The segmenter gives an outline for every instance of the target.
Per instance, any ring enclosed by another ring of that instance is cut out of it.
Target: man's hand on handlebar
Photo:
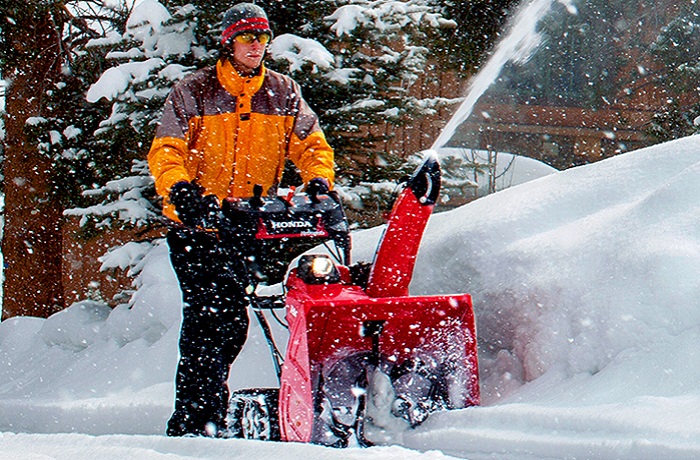
[[[206,228],[215,227],[217,222],[220,206],[217,197],[214,195],[203,196],[204,188],[193,182],[181,181],[172,186],[169,197],[170,201],[175,207],[176,213],[183,224],[189,227],[194,228],[201,226]]]
[[[306,193],[308,194],[312,201],[317,202],[318,195],[328,195],[330,191],[330,187],[328,181],[323,178],[318,177],[310,180],[306,187]]]

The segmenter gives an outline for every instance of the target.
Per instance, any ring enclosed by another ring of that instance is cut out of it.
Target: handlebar
[[[337,195],[332,192],[326,195],[297,194],[290,197],[262,197],[262,187],[255,186],[253,198],[228,198],[222,203],[218,229],[222,241],[237,248],[243,254],[251,254],[255,250],[256,242],[275,240],[316,239],[325,240],[333,240],[338,248],[342,251],[345,265],[350,263],[350,239],[348,222],[343,208]]]

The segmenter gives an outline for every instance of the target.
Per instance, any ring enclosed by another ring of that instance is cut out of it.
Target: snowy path
[[[74,427],[76,433],[39,434],[0,433],[0,459],[52,459],[90,460],[103,459],[245,459],[268,460],[292,459],[433,460],[454,458],[519,460],[542,459],[695,459],[700,458],[700,420],[697,414],[698,403],[696,399],[669,400],[665,398],[650,398],[631,405],[610,404],[597,406],[567,407],[515,403],[436,414],[417,430],[407,432],[393,440],[399,445],[364,449],[353,447],[342,450],[302,444],[195,438],[175,439],[156,434],[106,434],[98,435],[78,434],[84,431],[95,431],[93,415],[84,412],[83,426]],[[126,422],[139,420],[134,409],[120,413],[111,413],[120,426],[131,425],[136,433],[140,427]],[[66,412],[56,411],[53,416],[64,418],[56,425],[67,427],[72,417],[65,418]],[[23,414],[36,420],[47,416],[36,407],[33,412]],[[109,431],[111,423],[103,423],[100,428]],[[71,420],[78,421],[77,411]],[[2,403],[2,411],[10,408]]]
[[[420,453],[395,446],[366,449],[354,448],[341,450],[301,444],[285,444],[269,442],[196,438],[176,439],[163,436],[130,436],[122,435],[92,436],[81,434],[55,434],[49,435],[0,433],[0,458],[7,460],[95,460],[99,459],[140,460],[189,460],[193,459],[228,460],[285,460],[289,459],[318,460],[334,459],[353,460],[444,460],[452,458],[439,452]]]

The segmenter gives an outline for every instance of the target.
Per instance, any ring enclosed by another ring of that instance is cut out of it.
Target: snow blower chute
[[[250,241],[319,238],[333,240],[337,249],[336,262],[326,254],[304,254],[287,276],[285,295],[271,298],[253,297],[252,304],[278,364],[279,388],[241,390],[232,394],[229,410],[229,434],[234,437],[310,442],[341,447],[356,439],[361,446],[381,442],[394,431],[417,426],[434,411],[461,408],[479,404],[479,389],[475,326],[471,297],[467,294],[424,296],[410,296],[408,291],[420,242],[440,190],[440,167],[432,154],[406,182],[395,203],[372,264],[350,264],[350,238],[346,218],[336,195],[307,196],[302,194],[286,199],[264,199],[258,195],[250,200],[227,200],[223,205],[224,224],[221,229],[222,239],[246,237]],[[281,359],[260,309],[285,308],[289,332],[286,356]]]

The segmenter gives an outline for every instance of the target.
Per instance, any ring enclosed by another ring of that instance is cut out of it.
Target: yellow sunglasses
[[[240,43],[245,44],[251,44],[257,40],[261,44],[266,45],[271,39],[271,35],[268,33],[258,33],[260,34],[252,33],[244,33],[235,36],[235,40]]]

